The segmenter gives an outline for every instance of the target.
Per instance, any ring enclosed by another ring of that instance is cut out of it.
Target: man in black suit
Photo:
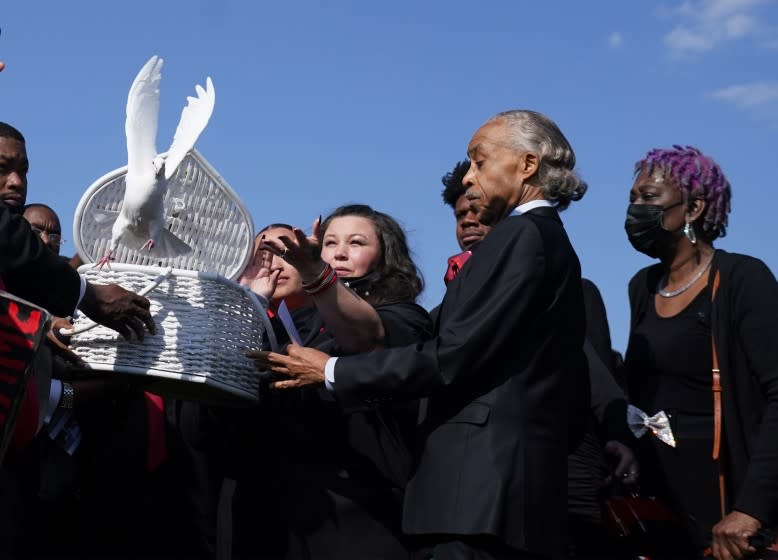
[[[64,316],[72,314],[77,307],[94,320],[116,330],[128,338],[143,338],[146,329],[153,333],[155,329],[148,300],[116,285],[94,285],[85,282],[66,260],[46,246],[22,215],[26,200],[28,163],[25,139],[17,129],[0,121],[0,287],[47,309],[55,315]],[[11,557],[21,546],[19,478],[25,474],[23,456],[12,457],[0,469],[0,557]]]
[[[568,556],[582,559],[591,558],[602,560],[613,558],[617,551],[616,543],[607,536],[601,505],[603,486],[607,481],[619,489],[622,483],[632,484],[637,481],[639,466],[631,448],[635,441],[626,423],[626,399],[613,374],[611,341],[605,306],[599,291],[593,282],[584,278],[582,284],[586,321],[586,335],[584,345],[591,389],[590,402],[591,412],[585,420],[588,428],[581,442],[568,456],[568,529],[570,541]],[[447,283],[457,275],[479,244],[491,232],[492,226],[483,222],[477,208],[468,201],[463,180],[470,167],[470,160],[459,161],[441,180],[444,186],[442,199],[454,212],[456,226],[455,235],[462,253],[451,257],[444,279]]]
[[[271,353],[254,353],[260,365],[292,377],[274,384],[280,389],[324,382],[345,406],[370,401],[428,396],[427,417],[419,427],[420,441],[415,472],[406,489],[402,529],[425,543],[420,558],[451,559],[511,559],[560,557],[566,508],[566,455],[579,439],[589,395],[583,347],[585,325],[579,262],[556,213],[582,197],[587,186],[574,174],[575,155],[563,134],[549,118],[531,111],[510,111],[496,115],[475,133],[467,150],[472,163],[463,181],[468,199],[494,227],[457,277],[448,284],[435,327],[435,337],[426,343],[334,359],[315,350],[291,346],[287,356]]]
[[[128,338],[142,338],[146,329],[153,333],[155,329],[149,310],[149,301],[115,285],[95,285],[84,282],[68,263],[45,245],[22,215],[26,200],[28,163],[25,140],[19,130],[0,121],[0,277],[8,291],[43,307],[58,316],[70,316],[77,307],[94,320],[116,330]]]

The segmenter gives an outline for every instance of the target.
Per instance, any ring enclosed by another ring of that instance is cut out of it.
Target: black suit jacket
[[[59,256],[44,245],[38,235],[34,233],[26,220],[19,214],[14,212],[4,203],[0,201],[0,274],[8,291],[45,308],[56,315],[63,316],[69,315],[75,310],[80,294],[80,281],[78,273],[70,267],[67,260]]]
[[[579,263],[555,209],[542,208],[504,219],[491,231],[455,280],[449,284],[435,326],[435,338],[421,344],[338,359],[335,370],[335,391],[342,402],[388,398],[429,396],[428,414],[423,422],[415,472],[407,488],[402,529],[411,534],[446,533],[464,535],[492,534],[511,546],[546,555],[558,551],[566,507],[566,455],[585,427],[589,393],[586,366],[582,351],[585,327]]]

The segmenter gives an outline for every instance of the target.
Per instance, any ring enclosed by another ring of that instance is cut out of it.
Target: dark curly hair
[[[444,188],[442,192],[442,196],[444,203],[455,209],[457,200],[465,193],[466,188],[463,184],[463,180],[469,169],[471,164],[470,159],[466,159],[457,163],[454,167],[451,172],[445,174],[441,179]]]
[[[375,275],[366,294],[360,294],[373,306],[384,304],[402,302],[414,302],[423,289],[424,283],[421,273],[411,257],[405,233],[397,221],[390,216],[361,203],[342,206],[334,210],[322,223],[320,235],[323,238],[333,219],[341,217],[354,216],[366,218],[373,224],[380,242],[381,250],[381,261],[376,270],[371,272]]]

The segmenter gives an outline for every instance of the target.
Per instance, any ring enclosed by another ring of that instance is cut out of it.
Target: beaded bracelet
[[[310,283],[303,283],[303,288],[306,294],[311,296],[315,296],[325,291],[337,282],[338,277],[334,269],[328,264],[327,264],[322,274],[320,274],[318,279]]]
[[[318,284],[323,280],[325,276],[327,276],[332,268],[328,263],[324,263],[325,265],[317,276],[313,281],[307,283],[303,281],[303,286],[304,288],[313,286]]]

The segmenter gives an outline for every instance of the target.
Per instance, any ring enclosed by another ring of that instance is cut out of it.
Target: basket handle
[[[168,267],[151,282],[138,292],[138,295],[145,297],[150,292],[155,289],[165,280],[169,277],[173,269],[172,267]],[[71,329],[61,329],[57,332],[62,336],[71,336],[85,332],[93,328],[99,324],[90,320],[78,327]]]

